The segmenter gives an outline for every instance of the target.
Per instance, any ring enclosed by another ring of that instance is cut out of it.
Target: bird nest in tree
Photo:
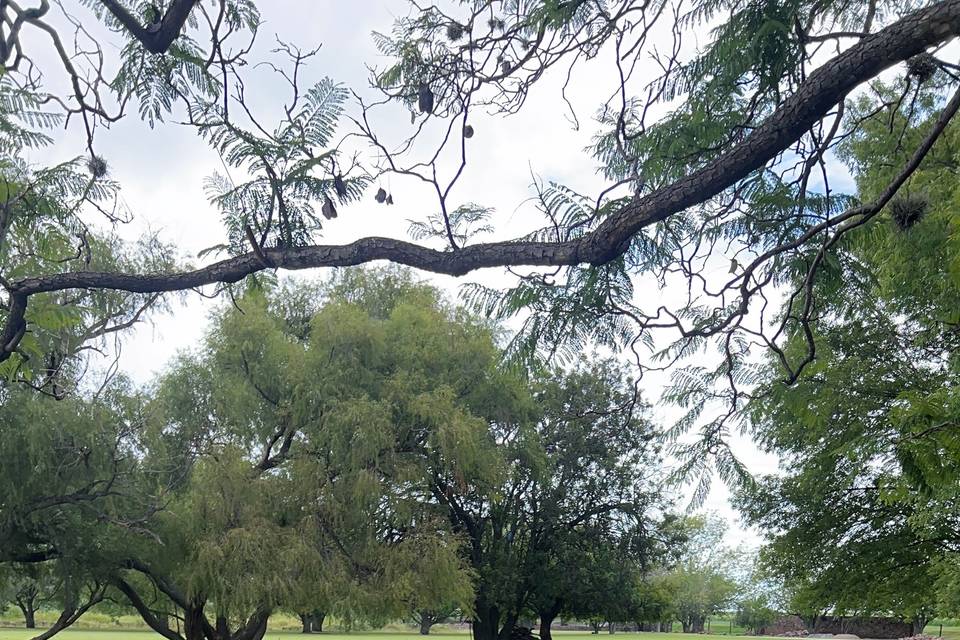
[[[907,59],[907,67],[909,75],[915,78],[922,83],[931,78],[937,70],[939,65],[933,55],[928,53],[922,53]]]
[[[901,230],[907,230],[914,226],[926,213],[929,205],[929,202],[926,196],[921,194],[910,194],[898,197],[892,201],[889,206],[891,215],[894,221]]]

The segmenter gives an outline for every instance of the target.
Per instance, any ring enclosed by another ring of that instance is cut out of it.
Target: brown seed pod
[[[462,37],[464,32],[463,26],[457,22],[453,21],[447,25],[446,29],[446,33],[447,37],[451,42],[455,42],[459,41]]]
[[[386,199],[386,204],[388,205],[392,205],[394,204],[394,200],[393,199],[392,194],[388,194],[387,198]]]
[[[329,197],[325,195],[323,204],[321,210],[324,217],[329,220],[337,217],[337,212],[335,206],[333,202]]]
[[[377,190],[375,197],[375,200],[379,203],[384,203],[387,197],[386,191],[382,187]]]
[[[511,70],[511,65],[509,61],[505,60],[501,63],[501,73],[504,74],[509,74]]]
[[[87,160],[87,169],[95,180],[103,177],[108,173],[108,167],[106,162],[102,157],[95,155],[91,155]]]
[[[468,124],[463,127],[463,136],[468,139],[473,137],[474,133],[474,128]]]
[[[334,187],[338,197],[343,198],[347,196],[347,189],[344,182],[342,174],[339,173],[334,176]]]
[[[912,57],[907,60],[907,65],[908,75],[914,77],[921,83],[930,79],[939,68],[937,61],[933,55],[925,52]]]
[[[929,200],[925,195],[919,194],[908,194],[896,198],[890,204],[890,213],[895,223],[901,231],[907,231],[923,218],[927,212],[929,205]]]
[[[420,83],[418,94],[418,105],[421,113],[432,113],[434,108],[434,95],[429,86],[425,83]]]

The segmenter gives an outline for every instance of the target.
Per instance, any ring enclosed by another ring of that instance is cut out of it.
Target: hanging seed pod
[[[416,120],[416,115],[415,111],[411,110],[410,113],[410,125],[415,124]]]
[[[907,231],[924,217],[927,211],[929,205],[929,201],[925,195],[917,194],[909,194],[894,199],[890,204],[890,213],[894,221],[901,231]]]
[[[462,38],[464,31],[463,26],[455,21],[448,24],[446,28],[446,35],[448,39],[452,42],[457,42]]]
[[[386,200],[386,204],[388,205],[392,205],[394,204],[394,200],[393,199],[392,194],[388,194]]]
[[[386,191],[382,187],[378,189],[378,190],[375,196],[375,200],[379,203],[384,203],[387,197]]]
[[[342,174],[338,173],[334,178],[334,187],[338,197],[343,198],[347,196],[347,189],[344,182]]]
[[[432,113],[434,108],[434,94],[428,85],[422,82],[419,87],[418,96],[418,105],[421,113]]]
[[[87,160],[87,168],[93,178],[98,179],[104,177],[108,171],[108,167],[106,162],[102,157],[95,155],[91,155]]]
[[[329,220],[337,217],[337,212],[335,206],[333,202],[328,196],[324,195],[324,200],[321,211],[324,217]]]
[[[510,73],[511,69],[511,65],[509,61],[505,60],[501,63],[501,73],[505,75]]]
[[[500,30],[504,29],[505,25],[504,20],[497,18],[492,18],[487,21],[488,27],[492,30]]]
[[[938,69],[938,63],[932,54],[925,52],[912,57],[907,60],[907,65],[908,75],[915,77],[921,83],[930,79]]]
[[[468,139],[473,137],[474,133],[474,129],[470,124],[464,126],[463,131],[463,136]]]

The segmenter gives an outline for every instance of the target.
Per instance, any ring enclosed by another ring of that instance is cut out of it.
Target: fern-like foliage
[[[192,115],[202,134],[221,155],[228,166],[251,177],[246,180],[234,180],[230,175],[217,173],[206,179],[208,197],[221,211],[229,233],[230,250],[239,253],[251,250],[245,230],[250,229],[261,246],[302,246],[311,243],[322,226],[319,209],[325,201],[346,203],[359,198],[366,184],[366,178],[341,176],[335,151],[328,149],[348,94],[345,88],[326,78],[306,92],[272,131],[245,129],[224,116],[215,105],[209,103],[194,105]],[[337,193],[337,180],[342,180],[342,193]]]
[[[494,209],[472,203],[468,203],[457,208],[448,214],[450,232],[458,246],[463,247],[474,238],[479,235],[491,233],[493,228],[488,221]],[[442,213],[438,212],[429,215],[426,221],[417,221],[411,220],[408,229],[409,236],[416,240],[423,240],[433,238],[440,238],[446,240],[448,235],[446,223]]]
[[[52,139],[45,131],[62,124],[63,118],[61,114],[44,109],[45,96],[35,91],[26,90],[12,82],[8,76],[0,74],[0,154],[15,156],[23,150],[45,146],[51,143]]]

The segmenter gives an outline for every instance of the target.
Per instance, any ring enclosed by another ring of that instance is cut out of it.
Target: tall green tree
[[[896,615],[913,621],[918,631],[935,612],[945,590],[936,580],[953,572],[957,517],[949,484],[958,478],[952,425],[957,421],[954,387],[957,376],[956,313],[960,282],[956,273],[956,126],[947,127],[922,168],[914,174],[876,220],[855,230],[843,241],[829,248],[824,275],[810,291],[816,302],[816,319],[803,331],[792,333],[786,350],[796,353],[817,344],[816,356],[791,387],[774,381],[776,364],[768,365],[748,418],[760,443],[786,460],[786,475],[764,479],[754,490],[745,491],[740,502],[749,520],[769,533],[766,564],[786,580],[794,595],[794,609],[811,616],[825,610]],[[909,156],[908,146],[938,127],[935,92],[916,92],[906,115],[895,102],[912,85],[875,86],[876,99],[864,98],[853,105],[847,117],[860,123],[860,130],[841,147],[864,201],[876,196],[897,173],[896,164]]]
[[[560,613],[575,609],[586,590],[608,588],[617,583],[613,576],[624,577],[657,552],[653,534],[661,498],[646,465],[656,454],[651,425],[643,415],[644,407],[628,377],[611,362],[589,364],[567,373],[556,372],[536,383],[531,413],[509,423],[494,413],[485,434],[493,441],[500,474],[492,483],[469,477],[460,480],[455,469],[445,460],[426,457],[432,476],[428,489],[459,532],[468,538],[470,564],[478,574],[473,629],[477,638],[507,638],[520,617],[529,609],[540,618],[540,635],[550,636],[550,624]],[[611,591],[604,605],[614,602]]]

